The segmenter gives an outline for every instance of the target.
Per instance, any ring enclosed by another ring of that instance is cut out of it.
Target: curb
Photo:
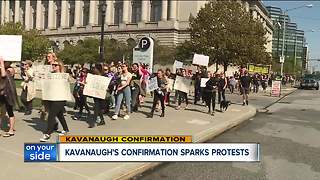
[[[274,102],[273,102],[265,107],[261,109],[268,111],[267,108],[268,108],[273,105],[277,103],[289,95],[290,95],[298,90],[299,89],[294,89],[288,93],[284,94],[284,95]]]
[[[257,112],[256,108],[253,108],[255,107],[249,105],[249,110],[245,113],[242,115],[235,118],[234,119],[229,121],[205,130],[201,132],[194,135],[193,136],[193,142],[196,143],[204,142],[217,136],[234,127],[255,116]],[[117,180],[122,179],[128,179],[140,174],[146,171],[162,164],[163,164],[163,162],[159,162],[157,163],[147,163],[143,164],[139,167],[131,170],[128,172],[113,179]],[[126,168],[125,166],[122,168]]]

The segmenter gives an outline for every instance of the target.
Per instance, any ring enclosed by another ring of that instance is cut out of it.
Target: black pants
[[[138,109],[139,100],[140,88],[139,86],[133,86],[135,87],[131,89],[131,101],[132,111],[137,111]]]
[[[6,109],[7,115],[8,113],[9,118],[14,117],[13,106],[9,104],[9,103],[5,96],[1,95],[0,98],[0,103],[4,104]]]
[[[207,91],[209,92],[205,92],[205,100],[206,104],[208,107],[208,112],[211,112],[211,104],[212,106],[212,111],[216,110],[215,109],[216,92],[217,91]]]
[[[178,91],[178,97],[179,95],[178,100],[178,104],[180,107],[182,99],[182,98],[185,99],[186,105],[188,105],[188,94],[184,92],[180,91]]]
[[[27,101],[27,90],[22,90],[21,94],[20,99],[26,110],[27,111],[32,111],[32,99],[31,101]]]
[[[259,84],[257,83],[256,82],[253,86],[253,91],[254,93],[258,93],[259,88]]]
[[[225,89],[222,89],[218,90],[218,101],[219,105],[221,102],[221,97],[224,102],[226,100],[225,95]]]
[[[200,102],[201,94],[201,88],[199,86],[195,86],[195,91],[194,104],[196,104],[199,100]]]
[[[85,96],[81,93],[79,93],[79,105],[78,103],[79,107],[79,114],[82,114],[83,110],[84,107],[86,109],[88,113],[90,113],[90,109],[87,103],[87,97]]]
[[[56,122],[55,117],[57,117],[63,128],[63,130],[68,132],[69,130],[65,119],[63,114],[64,110],[65,101],[47,101],[48,109],[48,119],[47,123],[48,123],[46,134],[47,134],[51,135],[54,130],[56,125]]]
[[[101,121],[105,120],[104,119],[103,117],[103,113],[102,109],[103,110],[102,108],[104,107],[105,100],[104,99],[94,98],[93,97],[94,103],[94,116],[93,121],[95,122],[98,116],[100,117]]]
[[[153,96],[154,96],[152,109],[151,112],[152,113],[154,113],[156,106],[158,101],[160,101],[161,105],[161,109],[163,114],[165,110],[165,106],[164,102],[165,98],[164,94],[160,94],[155,91],[154,90]]]

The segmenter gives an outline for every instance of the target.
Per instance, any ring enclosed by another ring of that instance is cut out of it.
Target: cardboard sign
[[[201,82],[200,87],[206,87],[206,82],[210,79],[208,78],[201,78]]]
[[[175,61],[173,65],[173,71],[171,71],[175,73],[176,71],[176,69],[183,68],[183,62],[182,62],[175,60]]]
[[[150,79],[147,84],[147,90],[148,92],[153,91],[157,89],[158,89],[158,84],[157,77],[154,77]]]
[[[191,80],[181,76],[177,76],[174,84],[174,89],[177,90],[187,93],[189,93],[189,90],[191,86]]]
[[[67,73],[47,73],[42,81],[43,81],[42,92],[42,98],[43,100],[56,101],[72,101],[72,96],[70,88],[70,85],[68,81],[69,77],[69,74]]]
[[[274,80],[276,81],[272,81],[271,96],[275,96],[279,97],[281,94],[281,81],[280,81]]]
[[[42,80],[45,79],[46,74],[50,73],[52,70],[52,69],[51,65],[35,65],[37,66],[32,66],[32,67],[34,71],[34,81],[35,89],[38,90],[42,90],[42,82],[43,84]]]
[[[174,90],[174,81],[176,80],[172,79],[167,79],[168,85],[167,84],[168,88],[169,92],[170,91]]]
[[[97,98],[101,99],[105,99],[108,86],[109,86],[111,79],[112,78],[96,75],[95,75],[88,73],[86,80],[86,83],[84,87],[83,94],[88,96]]]
[[[209,63],[209,56],[202,55],[198,54],[194,54],[193,60],[192,64],[203,66],[206,66],[207,67]]]
[[[22,47],[22,36],[20,35],[0,35],[0,55],[4,60],[5,61],[21,61]]]

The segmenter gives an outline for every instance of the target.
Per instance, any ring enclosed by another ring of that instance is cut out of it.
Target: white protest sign
[[[174,88],[174,79],[167,79],[168,85],[169,92],[170,90],[171,92]]]
[[[174,84],[174,89],[177,90],[187,93],[189,93],[189,89],[191,86],[191,80],[181,76],[177,76]]]
[[[281,94],[281,81],[273,80],[275,81],[272,81],[271,96],[275,96],[279,97]]]
[[[134,48],[133,49],[133,63],[138,63],[148,64],[150,68],[150,72],[152,72],[153,64],[153,56],[154,42],[152,38],[148,37],[142,37],[138,45]]]
[[[42,100],[57,101],[71,101],[72,99],[72,95],[70,89],[70,85],[68,81],[69,77],[69,74],[67,73],[47,73],[42,81],[43,81],[42,92]]]
[[[210,79],[208,78],[201,78],[201,82],[200,87],[206,87],[206,82]]]
[[[101,99],[105,99],[108,86],[109,86],[111,79],[112,78],[96,75],[94,75],[89,73],[87,76],[86,81],[86,83],[84,87],[83,94],[88,96],[97,98]]]
[[[46,78],[45,77],[46,74],[51,72],[52,70],[52,69],[51,65],[34,65],[36,66],[32,66],[32,67],[34,71],[34,83],[36,90],[42,90],[42,80]]]
[[[193,64],[204,66],[206,66],[207,68],[209,61],[209,56],[202,55],[198,54],[194,54],[192,65]]]
[[[176,70],[176,69],[183,68],[183,62],[182,62],[175,60],[174,64],[173,65],[173,71],[175,74]]]
[[[21,61],[22,45],[22,36],[20,35],[0,35],[0,55],[4,60],[5,61]]]
[[[158,89],[158,84],[157,77],[154,77],[150,79],[147,84],[147,90],[148,92],[153,91],[157,89]]]

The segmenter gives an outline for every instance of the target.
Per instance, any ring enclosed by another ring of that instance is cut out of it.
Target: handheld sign
[[[271,96],[275,96],[279,97],[281,94],[281,81],[280,81],[274,80],[276,81],[272,81]]]
[[[71,91],[70,89],[70,85],[68,81],[69,77],[69,74],[67,73],[47,73],[42,81],[43,81],[42,92],[42,100],[57,101],[71,101],[72,99]]]
[[[173,65],[173,71],[175,74],[176,70],[176,69],[181,68],[183,68],[183,62],[182,62],[175,60],[174,64]]]
[[[181,76],[177,76],[174,84],[174,89],[177,90],[187,93],[189,93],[189,89],[191,86],[191,80]]]
[[[200,88],[201,87],[206,87],[206,82],[210,79],[208,78],[201,78]]]
[[[97,98],[101,99],[105,99],[108,86],[109,86],[111,79],[112,78],[96,75],[95,75],[88,73],[86,80],[86,83],[84,87],[83,94],[88,96]]]
[[[198,65],[205,66],[207,67],[209,63],[209,56],[202,55],[198,54],[194,54],[193,60],[192,64]]]
[[[157,89],[158,89],[158,84],[157,77],[154,77],[150,79],[147,85],[147,90],[148,92],[153,91]]]
[[[4,60],[5,61],[21,61],[22,45],[22,36],[20,35],[0,35],[0,55]]]

